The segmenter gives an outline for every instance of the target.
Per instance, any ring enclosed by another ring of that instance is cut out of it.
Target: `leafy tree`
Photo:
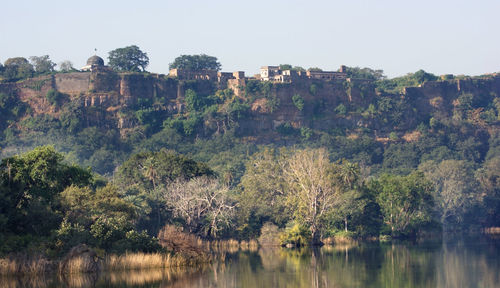
[[[414,235],[420,229],[426,225],[432,223],[432,210],[434,204],[432,194],[432,184],[424,177],[423,173],[415,172],[407,176],[382,175],[379,179],[370,182],[369,186],[376,196],[377,202],[380,206],[383,214],[384,222],[389,229],[389,233],[394,237]]]
[[[194,71],[208,70],[212,70],[221,71],[221,65],[218,61],[216,57],[203,54],[199,55],[182,55],[176,58],[175,58],[174,62],[169,64],[169,69],[182,69]]]
[[[284,155],[273,149],[264,149],[264,150],[254,154],[246,164],[245,174],[243,175],[240,183],[242,190],[239,200],[239,211],[240,223],[239,227],[240,233],[253,237],[258,236],[259,230],[262,223],[269,221],[278,225],[282,226],[289,220],[291,211],[286,203],[286,199],[287,183],[285,182],[283,173]]]
[[[146,68],[149,64],[149,59],[146,53],[141,51],[138,46],[134,45],[122,48],[118,48],[109,52],[109,57],[108,55],[109,62],[109,66],[113,69],[117,71],[144,72]]]
[[[383,74],[383,70],[374,70],[369,68],[351,67],[346,67],[346,69],[347,77],[351,78],[366,79],[375,81],[384,79],[387,77]]]
[[[477,177],[478,181],[480,185],[482,192],[485,193],[483,201],[484,205],[483,205],[486,218],[484,225],[487,227],[499,227],[500,225],[500,156],[497,156],[490,159],[484,163],[482,168],[478,170]],[[475,193],[479,192],[475,189]],[[476,197],[478,196],[476,193]]]
[[[57,64],[53,63],[50,59],[48,55],[44,55],[42,56],[32,56],[29,58],[37,74],[42,74],[54,72],[54,68]]]
[[[150,233],[154,233],[158,232],[167,216],[164,198],[164,189],[174,181],[178,179],[188,180],[192,178],[206,175],[211,176],[215,174],[206,164],[197,162],[187,157],[172,151],[163,150],[158,152],[144,152],[133,155],[119,168],[116,176],[119,187],[126,198],[133,202],[137,203],[136,207],[139,212],[139,217],[140,227],[146,228]]]
[[[316,67],[312,67],[308,69],[308,71],[315,72],[320,72],[324,71],[320,68]]]
[[[428,81],[434,81],[438,79],[438,77],[430,73],[428,73],[423,70],[420,70],[414,73],[409,73],[406,75],[401,77],[397,77],[392,79],[388,79],[380,78],[374,80],[381,80],[376,83],[378,88],[388,92],[397,93],[401,92],[404,87],[414,87],[424,83]]]
[[[136,211],[131,203],[123,199],[118,192],[115,186],[109,184],[105,186],[95,189],[88,187],[81,187],[71,186],[64,190],[61,194],[62,209],[64,214],[64,220],[56,233],[61,247],[56,247],[63,251],[77,244],[84,243],[114,252],[124,252],[125,250],[150,252],[159,250],[159,245],[156,240],[148,236],[145,232],[141,233],[134,230],[134,221],[136,218]]]
[[[59,103],[63,96],[63,94],[54,89],[50,89],[46,94],[46,98],[49,102],[51,105],[55,105]]]
[[[33,76],[34,70],[33,66],[29,62],[26,58],[20,57],[11,58],[7,59],[4,63],[4,76],[6,79],[11,81],[16,80],[28,78]]]
[[[294,67],[292,65],[288,64],[280,64],[279,67],[279,69],[283,71],[284,70],[290,70]]]
[[[461,229],[460,225],[464,223],[467,213],[471,211],[472,207],[481,202],[482,202],[481,195],[477,190],[478,184],[474,176],[474,172],[470,164],[464,161],[456,160],[444,160],[438,164],[432,161],[424,162],[419,168],[434,185],[434,197],[438,214],[440,217],[441,222],[445,229],[450,230]]]
[[[304,107],[304,99],[298,94],[294,94],[292,98],[292,100],[294,104],[300,112],[301,111],[302,111]]]
[[[209,98],[208,97],[204,97],[193,90],[188,88],[185,92],[185,101],[187,110],[191,112],[199,111],[200,112],[204,110],[207,106],[211,104],[210,102],[211,102]]]
[[[0,209],[0,213],[8,219],[2,230],[8,233],[35,235],[39,237],[48,236],[52,229],[56,228],[60,222],[58,194],[70,185],[83,186],[91,184],[92,176],[89,171],[63,163],[63,156],[55,151],[53,147],[48,146],[36,148],[32,151],[21,155],[3,159],[0,165],[0,184],[3,200]]]

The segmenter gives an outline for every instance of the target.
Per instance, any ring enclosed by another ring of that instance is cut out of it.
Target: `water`
[[[55,277],[1,278],[1,287],[153,287],[240,287],[244,288],[265,287],[421,287],[500,287],[500,240],[484,240],[478,241],[454,240],[453,242],[439,241],[416,244],[409,243],[389,244],[368,244],[353,246],[331,246],[318,249],[286,249],[282,248],[262,249],[255,251],[239,251],[227,254],[225,262],[218,262],[199,268],[180,268],[168,270],[154,270],[105,273],[98,275],[73,275],[69,277]]]

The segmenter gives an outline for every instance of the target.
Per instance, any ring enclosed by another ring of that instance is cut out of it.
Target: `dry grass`
[[[192,266],[204,263],[210,262],[211,258],[207,255],[197,255],[182,253],[178,253],[174,255],[158,253],[128,253],[121,255],[109,255],[104,258],[104,270],[120,271],[121,270],[133,270],[157,268],[163,268],[185,266]]]
[[[86,257],[78,256],[80,257],[75,257],[68,260],[64,262],[60,262],[59,265],[59,272],[62,273],[67,273],[71,274],[80,273],[87,273],[94,272],[98,271],[100,267],[99,262],[101,261],[96,260],[95,262],[90,260]]]
[[[484,233],[489,234],[495,235],[496,234],[500,234],[500,227],[491,227],[489,228],[485,228],[483,231]]]
[[[408,132],[404,135],[401,137],[407,142],[415,142],[419,140],[422,135],[422,133],[416,130],[412,132]]]
[[[17,256],[5,258],[0,259],[0,275],[10,275],[33,274],[42,274],[51,271],[54,267],[54,263],[41,256],[33,256],[29,257],[24,255],[22,256]]]
[[[335,237],[330,237],[322,239],[322,242],[326,245],[358,245],[358,240],[356,240],[350,237],[342,236],[333,236]]]

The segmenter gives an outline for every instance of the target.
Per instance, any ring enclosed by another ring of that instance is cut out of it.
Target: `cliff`
[[[500,93],[500,76],[493,75],[488,77],[426,82],[419,87],[406,87],[402,94],[377,93],[374,82],[351,79],[344,81],[326,81],[311,79],[304,79],[290,83],[266,83],[254,80],[239,82],[237,96],[249,105],[250,109],[246,118],[238,123],[238,131],[243,135],[262,135],[275,133],[282,127],[293,129],[307,128],[323,131],[329,131],[340,128],[351,131],[369,129],[382,134],[394,131],[402,131],[414,128],[420,123],[428,122],[430,118],[443,119],[452,115],[460,95],[469,93],[475,95],[476,102],[487,102]],[[183,114],[185,90],[190,89],[203,97],[214,94],[218,88],[223,88],[207,80],[183,81],[155,74],[125,73],[116,73],[109,71],[65,73],[39,77],[16,83],[0,83],[0,92],[13,94],[29,106],[31,117],[43,114],[60,119],[62,104],[72,103],[83,108],[82,122],[91,125],[121,129],[122,136],[130,129],[134,129],[140,122],[131,112],[143,109],[155,110],[155,117],[162,119]],[[386,109],[399,109],[401,116],[396,125],[384,116],[383,101],[390,106]],[[63,96],[56,105],[47,100],[47,93],[52,90],[60,92]],[[303,104],[299,109],[294,101],[294,97],[301,97]],[[373,112],[370,104],[378,109],[378,113]]]

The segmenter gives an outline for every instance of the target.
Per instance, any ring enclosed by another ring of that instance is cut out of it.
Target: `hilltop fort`
[[[450,107],[454,107],[457,97],[463,93],[500,95],[500,77],[495,74],[476,79],[468,78],[428,81],[416,87],[408,87],[397,93],[391,94],[377,89],[373,80],[349,77],[345,66],[341,66],[338,71],[330,71],[282,69],[278,66],[262,66],[259,74],[247,78],[243,71],[229,72],[221,72],[214,70],[193,71],[185,69],[171,69],[168,75],[128,72],[118,73],[104,65],[104,60],[96,55],[89,58],[85,66],[79,72],[60,73],[29,79],[15,83],[0,83],[0,92],[11,94],[28,105],[33,116],[44,114],[60,117],[60,106],[68,101],[84,108],[81,116],[87,125],[118,128],[124,137],[141,122],[132,111],[139,109],[147,109],[162,121],[170,117],[178,117],[186,112],[185,94],[188,90],[203,98],[221,91],[229,91],[248,106],[245,121],[240,121],[237,129],[243,135],[266,135],[286,127],[293,129],[307,128],[328,131],[337,127],[349,130],[369,129],[380,136],[395,131],[408,129],[436,114],[450,113]],[[408,106],[400,117],[407,119],[394,126],[387,126],[380,114],[376,117],[370,116],[370,105],[385,97],[393,99],[406,99]],[[47,95],[51,90],[64,95],[57,106],[48,100]],[[226,126],[227,123],[217,123],[217,131]],[[419,109],[419,114],[413,109]]]

